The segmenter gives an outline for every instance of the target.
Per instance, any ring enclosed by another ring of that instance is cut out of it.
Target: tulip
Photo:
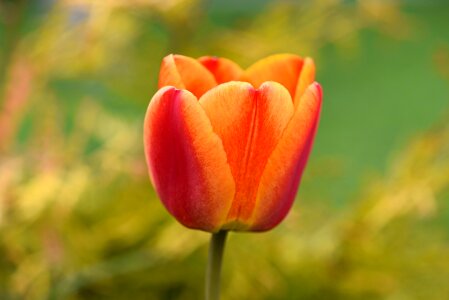
[[[144,147],[151,181],[167,210],[181,223],[190,228],[213,232],[223,230],[246,231],[264,231],[272,228],[282,221],[292,206],[313,142],[319,119],[322,94],[320,85],[314,81],[315,67],[312,59],[289,54],[279,54],[260,60],[245,70],[226,58],[204,57],[197,59],[179,55],[167,55],[162,62],[159,78],[159,89],[150,102],[144,122]]]
[[[244,70],[230,60],[224,58],[206,57],[195,59],[179,55],[168,55],[163,59],[159,77],[159,89],[149,104],[144,123],[144,146],[151,181],[167,210],[181,223],[190,228],[212,232],[206,281],[206,299],[219,299],[219,280],[222,256],[227,232],[231,230],[238,231],[263,231],[271,229],[284,219],[292,205],[312,146],[320,115],[322,93],[319,84],[314,82],[315,70],[313,60],[289,54],[268,56]]]

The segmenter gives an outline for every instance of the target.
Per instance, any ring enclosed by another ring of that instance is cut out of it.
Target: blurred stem
[[[209,248],[209,254],[207,270],[206,277],[206,300],[219,300],[220,296],[220,282],[221,268],[224,249],[227,235],[227,231],[220,231],[212,235]]]

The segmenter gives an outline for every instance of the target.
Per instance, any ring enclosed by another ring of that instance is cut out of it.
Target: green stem
[[[225,244],[226,241],[227,231],[220,231],[212,235],[209,248],[209,254],[207,271],[206,276],[206,300],[219,300],[220,296],[220,278],[222,261]]]

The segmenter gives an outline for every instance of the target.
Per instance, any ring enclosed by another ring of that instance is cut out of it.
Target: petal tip
[[[315,87],[315,88],[320,90],[320,93],[322,88],[320,84],[321,83],[319,83],[315,81],[311,84]]]
[[[317,98],[321,101],[323,94],[322,88],[320,84],[318,82],[314,82],[313,84],[312,82],[313,89],[314,87],[313,92],[316,98]]]

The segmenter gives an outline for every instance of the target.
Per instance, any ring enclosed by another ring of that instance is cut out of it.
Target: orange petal
[[[213,131],[211,124],[195,96],[184,90],[178,90],[172,87],[165,87],[156,93],[149,105],[145,119],[144,128],[144,139],[145,151],[151,180],[157,192],[168,211],[172,214],[183,224],[188,227],[212,232],[218,230],[225,220],[235,193],[235,185],[221,140]]]
[[[274,81],[279,83],[286,87],[293,100],[295,93],[298,80],[303,64],[303,59],[297,55],[287,54],[280,54],[276,55],[273,55],[258,61],[247,69],[241,80],[250,82],[253,86],[258,87],[265,81]]]
[[[243,71],[239,65],[228,59],[208,56],[199,57],[198,61],[210,71],[213,75],[218,84],[226,82],[238,80],[242,75]]]
[[[160,71],[158,84],[159,88],[166,86],[173,86],[179,89],[187,89],[195,95],[199,97],[209,90],[217,85],[214,76],[200,63],[196,60],[187,56],[177,55],[171,55],[173,54],[167,56],[163,59]]]
[[[227,217],[228,224],[224,227],[225,229],[244,230],[248,224],[248,220],[252,214],[255,203],[257,190],[261,176],[270,155],[276,145],[293,113],[293,103],[287,90],[280,84],[273,82],[264,83],[259,90],[254,89],[250,84],[242,82],[228,82],[220,85],[205,94],[200,100],[200,104],[204,109],[211,122],[213,129],[221,138],[236,185],[236,191],[232,206]]]
[[[315,66],[314,62],[310,57],[309,59],[308,57],[304,59],[304,63],[300,73],[299,77],[294,98],[294,104],[295,108],[297,107],[302,96],[308,87],[314,82],[315,78]]]
[[[262,176],[257,195],[257,199],[253,215],[251,219],[251,230],[260,231],[271,229],[279,223],[286,215],[291,207],[297,191],[301,177],[311,150],[319,119],[322,95],[320,86],[315,82],[305,92],[293,117],[287,126],[278,144],[269,159]]]

